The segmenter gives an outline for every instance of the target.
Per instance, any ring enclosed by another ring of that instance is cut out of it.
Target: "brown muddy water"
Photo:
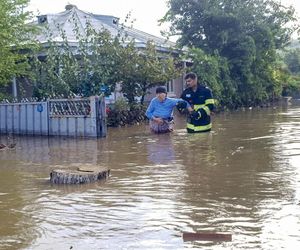
[[[216,115],[213,119],[213,129],[210,133],[200,134],[186,134],[183,117],[177,117],[174,134],[154,135],[149,132],[147,126],[143,125],[124,128],[109,128],[107,138],[94,140],[36,137],[16,137],[16,149],[0,150],[0,249],[154,249],[300,249],[300,103],[291,105],[258,110],[248,110]],[[111,169],[111,175],[108,180],[86,185],[64,186],[50,185],[49,180],[50,170],[57,167],[64,168],[82,165],[96,165],[105,166]],[[183,241],[182,232],[207,232],[232,233],[232,242]],[[6,143],[6,137],[2,135],[0,143]]]

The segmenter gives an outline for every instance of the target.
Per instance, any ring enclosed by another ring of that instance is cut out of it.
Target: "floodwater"
[[[176,129],[173,134],[157,135],[151,134],[145,125],[122,128],[109,128],[107,138],[86,140],[80,139],[33,137],[16,137],[16,149],[0,150],[0,249],[163,249],[300,249],[300,103],[288,106],[240,111],[215,115],[213,119],[213,129],[210,133],[200,134],[186,134],[184,127],[184,118],[177,117]],[[50,185],[49,174],[52,168],[66,168],[82,165],[105,166],[111,169],[111,175],[109,179],[94,184],[67,186]],[[183,241],[182,232],[215,232],[232,234],[232,242],[212,241]],[[6,143],[6,137],[2,135],[0,143]]]

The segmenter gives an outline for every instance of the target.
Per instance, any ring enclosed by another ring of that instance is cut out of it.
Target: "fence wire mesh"
[[[49,108],[50,116],[90,116],[91,112],[90,100],[88,99],[78,99],[80,100],[72,99],[73,100],[67,99],[69,100],[50,100],[49,103]]]

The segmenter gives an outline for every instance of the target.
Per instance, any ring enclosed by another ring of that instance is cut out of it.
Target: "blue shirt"
[[[147,115],[148,119],[152,119],[154,117],[162,118],[164,119],[172,117],[173,108],[174,108],[179,101],[185,101],[182,99],[165,97],[167,98],[162,102],[156,97],[152,99],[146,111],[146,117]],[[187,103],[187,107],[190,107],[189,103]]]

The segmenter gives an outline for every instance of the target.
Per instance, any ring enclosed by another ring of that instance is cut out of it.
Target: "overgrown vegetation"
[[[281,61],[283,70],[285,73],[285,79],[283,79],[283,90],[282,95],[285,96],[289,96],[298,97],[299,99],[300,93],[300,49],[296,47],[297,48],[289,48],[285,51],[281,53]]]
[[[128,39],[125,32],[121,29],[119,34],[114,37],[106,30],[96,30],[86,18],[85,28],[83,34],[79,27],[78,20],[74,14],[71,23],[78,45],[76,48],[68,41],[64,30],[57,26],[62,38],[62,42],[55,42],[50,31],[48,29],[48,44],[46,52],[47,56],[43,59],[37,55],[34,61],[34,66],[36,74],[36,80],[34,83],[34,95],[40,98],[57,95],[66,97],[72,95],[86,96],[97,95],[103,92],[109,96],[115,89],[117,83],[119,83],[123,93],[130,105],[135,104],[139,99],[142,105],[144,98],[150,88],[157,85],[164,84],[177,76],[179,71],[175,68],[175,60],[171,55],[166,53],[162,54],[157,51],[154,44],[149,41],[143,50],[138,49],[134,41]]]
[[[31,75],[29,60],[30,55],[35,43],[32,38],[35,28],[25,23],[30,17],[30,13],[25,10],[25,8],[28,4],[30,0],[1,0],[0,3],[0,74],[0,92],[1,90],[0,98],[6,97],[4,90],[7,85],[11,83],[13,77],[27,76],[27,77]]]
[[[110,126],[114,127],[128,125],[139,124],[139,123],[144,121],[146,117],[145,116],[146,107],[144,105],[140,104],[129,104],[129,102],[124,98],[118,98],[114,104],[107,107],[107,125]]]
[[[291,83],[283,82],[282,78],[286,78],[285,73],[277,63],[277,51],[282,49],[289,43],[292,33],[299,27],[291,26],[290,22],[295,22],[296,18],[292,7],[287,8],[281,5],[279,1],[259,0],[248,1],[242,0],[218,0],[214,1],[204,0],[200,1],[190,0],[169,0],[169,10],[162,21],[168,21],[172,23],[169,35],[180,35],[178,42],[180,46],[186,46],[190,48],[187,57],[191,57],[194,63],[192,68],[199,76],[201,80],[211,87],[222,106],[234,107],[243,105],[250,106],[273,101],[280,97],[284,86]]]

